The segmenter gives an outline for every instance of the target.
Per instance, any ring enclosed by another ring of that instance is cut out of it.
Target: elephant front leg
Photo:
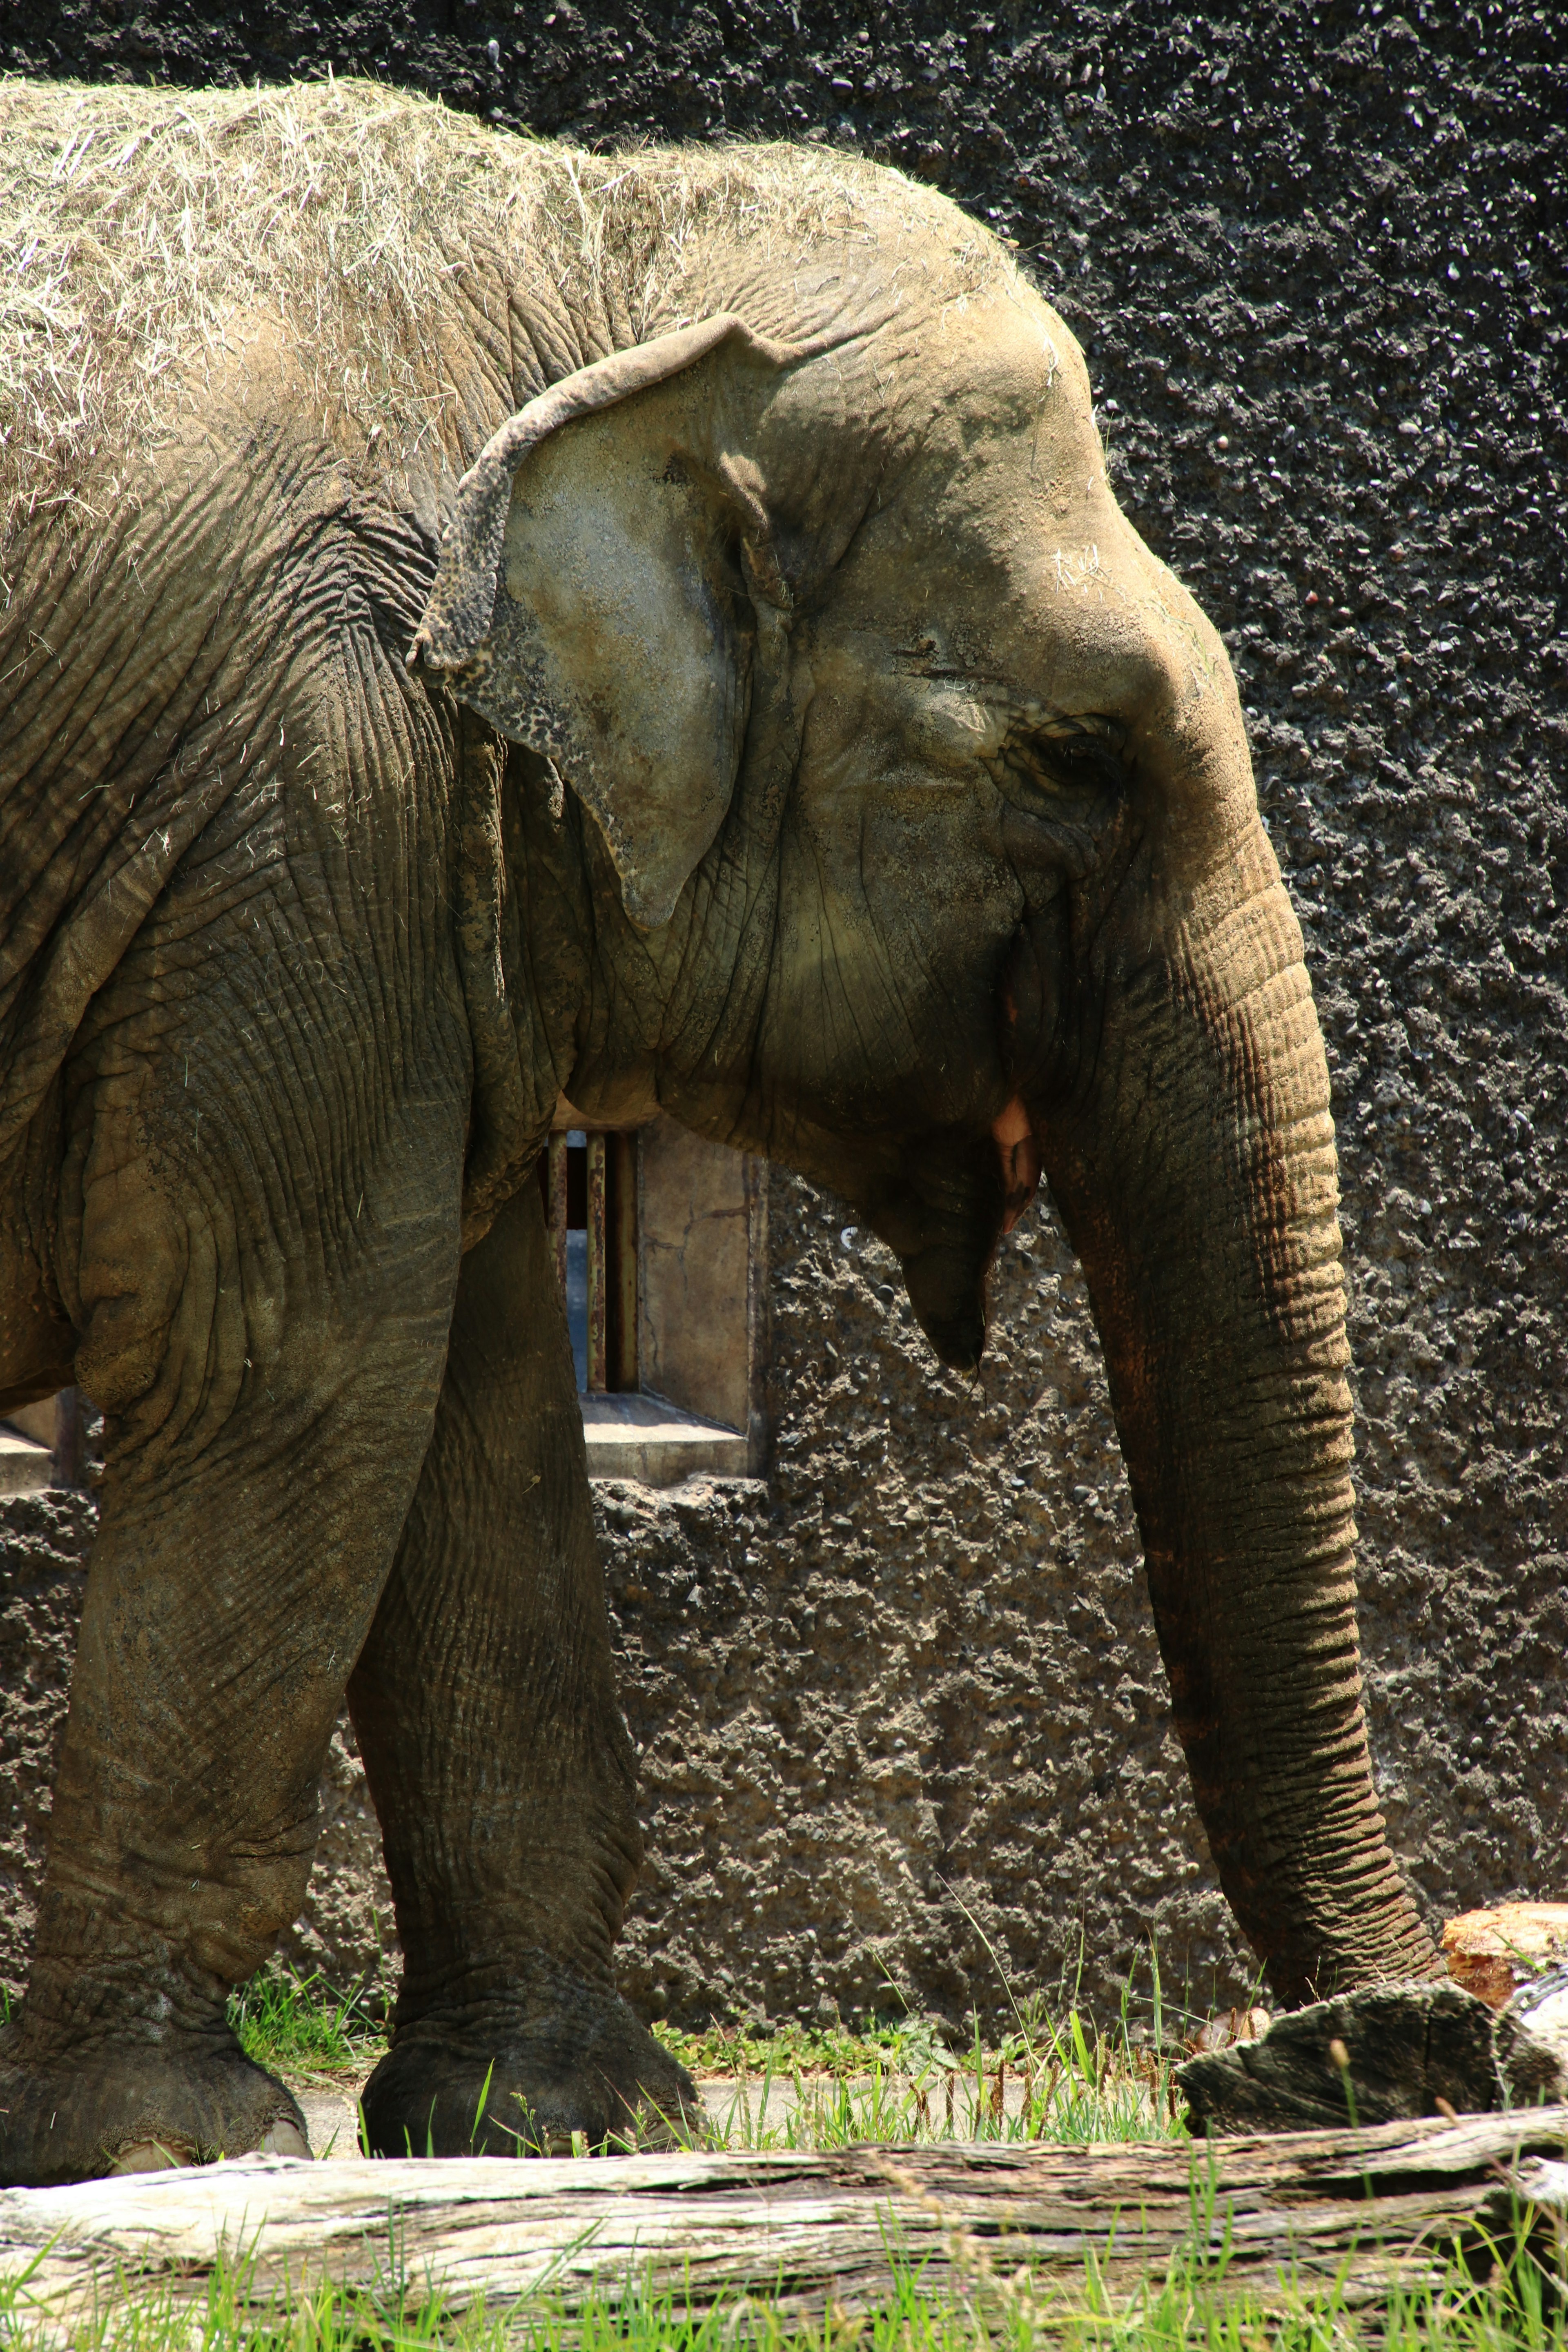
[[[367,2085],[363,2105],[371,2147],[385,2155],[563,2148],[579,2130],[595,2146],[665,2117],[698,2113],[692,2083],[618,1998],[610,1957],[640,1857],[633,1758],[616,1696],[604,1582],[594,1536],[583,1434],[564,1317],[552,1276],[539,1191],[528,1183],[464,1262],[435,1431],[389,1582],[348,1695],[382,1830],[405,1965],[390,2050]]]

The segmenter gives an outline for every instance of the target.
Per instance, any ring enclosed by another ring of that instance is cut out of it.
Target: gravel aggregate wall
[[[207,79],[371,71],[509,123],[582,141],[764,134],[847,142],[938,183],[1009,236],[1085,345],[1121,501],[1225,631],[1242,683],[1266,816],[1301,913],[1333,1073],[1356,1353],[1364,1639],[1376,1766],[1395,1845],[1432,1916],[1515,1893],[1568,1896],[1567,1465],[1564,1456],[1568,610],[1563,609],[1565,22],[1556,7],[1363,5],[936,7],[758,0],[683,7],[372,0],[358,8],[14,0],[0,28],[0,62],[16,71]],[[1102,2004],[1155,1937],[1167,1982],[1228,2000],[1247,1980],[1172,1742],[1127,1496],[1081,1280],[1047,1206],[1005,1245],[995,1278],[996,1344],[977,1384],[942,1376],[914,1332],[886,1257],[827,1200],[777,1172],[772,1180],[773,1463],[768,1480],[599,1496],[652,1844],[626,1948],[628,1986],[653,2010],[809,2014],[908,2000],[951,2017],[1075,1970]],[[82,1530],[81,1507],[8,1506],[0,1769],[17,1790],[13,1826],[37,1817],[40,1723],[58,1701],[59,1642],[37,1597]],[[355,1764],[334,1758],[330,1850],[300,1944],[344,1966],[364,1953],[374,1890]],[[19,1966],[37,1850],[16,1830],[6,1969]]]

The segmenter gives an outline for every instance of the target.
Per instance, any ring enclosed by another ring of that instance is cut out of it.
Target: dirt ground
[[[709,2126],[721,2147],[814,2145],[812,2109],[817,2102],[831,2103],[838,2085],[829,2076],[785,2075],[763,2084],[759,2078],[714,2074],[699,2076],[697,2085]],[[363,2073],[284,2075],[305,2116],[311,2153],[321,2161],[350,2161],[360,2155],[358,2104],[369,2070]],[[1027,2078],[1016,2070],[1003,2074],[1001,2118],[1012,2124],[1023,2116],[1028,2094]],[[910,2077],[890,2077],[882,2088],[888,2113],[899,2108],[915,2094]],[[844,2087],[865,2111],[872,2096],[869,2078],[854,2078]],[[972,2084],[955,2101],[960,2131],[974,2097]],[[941,2090],[931,2093],[939,2124],[944,2113]]]
[[[586,142],[745,134],[847,142],[935,181],[1010,237],[1084,343],[1121,501],[1221,625],[1241,678],[1265,813],[1303,920],[1335,1086],[1358,1385],[1363,1625],[1377,1769],[1394,1843],[1432,1918],[1515,1893],[1547,1895],[1567,1842],[1568,1284],[1568,645],[1563,529],[1568,18],[1552,5],[1060,5],[834,7],[805,0],[578,7],[570,0],[374,0],[353,9],[195,0],[11,0],[0,33],[9,70],[202,79],[370,71],[511,124]],[[628,1932],[628,1984],[669,2015],[868,2002],[891,1968],[916,2000],[952,2016],[996,1992],[976,1921],[1020,1983],[1039,1980],[1087,1937],[1090,1987],[1107,1994],[1152,1927],[1214,2000],[1241,1999],[1247,1979],[1187,1801],[1136,1575],[1137,1548],[1081,1288],[1047,1211],[997,1271],[1003,1357],[973,1392],[941,1381],[919,1354],[881,1266],[839,1247],[835,1205],[775,1179],[773,1462],[767,1486],[689,1498],[601,1497],[654,1857]],[[889,1859],[853,1919],[835,1912],[843,1858],[873,1811]],[[825,1341],[864,1370],[840,1379]]]

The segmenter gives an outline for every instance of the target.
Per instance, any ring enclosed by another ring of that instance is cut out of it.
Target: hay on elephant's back
[[[394,444],[450,432],[453,394],[430,362],[430,306],[458,278],[486,305],[521,279],[587,356],[681,320],[680,280],[710,227],[763,241],[840,236],[875,246],[892,215],[918,218],[971,284],[1009,267],[1000,247],[928,192],[838,152],[734,145],[594,155],[491,130],[431,101],[359,80],[230,91],[56,85],[0,80],[0,545],[26,515],[74,509],[85,522],[110,510],[129,472],[258,320],[278,331],[339,430]]]

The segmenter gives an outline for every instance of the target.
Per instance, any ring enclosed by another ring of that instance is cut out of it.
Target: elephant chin
[[[973,1252],[953,1244],[936,1244],[901,1261],[912,1312],[941,1362],[949,1369],[965,1374],[976,1371],[984,1352],[986,1332],[984,1283],[990,1251],[977,1266]]]

